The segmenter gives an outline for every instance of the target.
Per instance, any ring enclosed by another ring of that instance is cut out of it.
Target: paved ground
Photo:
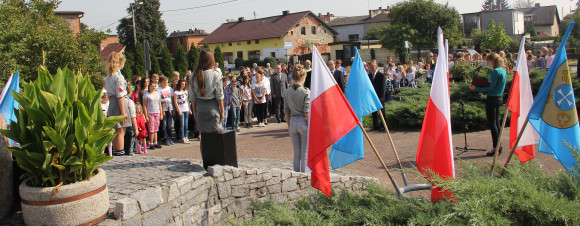
[[[238,158],[242,159],[253,158],[262,158],[292,161],[293,157],[293,149],[285,123],[271,123],[267,126],[262,128],[256,127],[249,129],[242,128],[236,137]],[[365,158],[345,167],[340,170],[364,176],[377,177],[388,190],[394,188],[369,144],[365,142]],[[420,131],[391,131],[392,136],[404,168],[412,170],[415,166],[416,152]],[[198,139],[192,139],[191,144],[176,144],[151,151],[146,155],[151,156],[169,157],[189,159],[201,159]],[[369,135],[389,169],[396,171],[399,167],[386,133],[381,133],[374,131],[369,131]],[[486,156],[484,151],[470,151],[455,157],[458,176],[461,176],[461,165],[462,161],[477,163],[491,164],[492,158]],[[470,148],[476,148],[491,149],[491,136],[489,130],[485,131],[467,133],[467,140]],[[553,172],[564,169],[560,163],[553,159],[553,157],[542,153],[537,153],[537,160],[541,162],[547,170]],[[464,147],[465,145],[463,133],[453,134],[453,142],[455,147]],[[407,173],[411,183],[426,183],[421,177],[417,178],[412,171]],[[507,146],[504,144],[504,152],[497,158],[501,164],[505,163],[507,156]],[[502,138],[502,143],[507,144],[509,137],[509,129],[507,129]],[[403,183],[400,173],[392,173],[395,178],[401,186]],[[270,119],[270,123],[276,120]]]

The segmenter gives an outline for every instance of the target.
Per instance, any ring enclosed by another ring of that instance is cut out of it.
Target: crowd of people
[[[233,130],[239,132],[241,127],[248,129],[267,126],[269,117],[275,119],[277,123],[287,122],[295,151],[294,170],[303,172],[307,169],[306,160],[307,123],[309,108],[309,93],[312,64],[308,59],[302,64],[295,65],[282,63],[260,67],[255,63],[250,67],[241,67],[238,75],[231,72],[224,74],[214,60],[213,52],[204,49],[200,55],[197,69],[182,76],[177,72],[172,73],[171,80],[163,74],[153,74],[150,78],[137,76],[130,82],[126,81],[120,71],[123,67],[125,59],[121,53],[113,53],[108,61],[108,73],[102,98],[102,108],[106,116],[126,115],[128,117],[115,126],[116,136],[109,148],[108,155],[129,155],[145,153],[150,150],[174,144],[174,139],[183,143],[189,143],[190,134],[201,140],[201,134]],[[380,100],[384,103],[392,100],[392,96],[401,87],[417,88],[418,84],[431,82],[433,78],[437,55],[430,52],[426,59],[421,57],[416,64],[411,60],[405,64],[395,64],[391,56],[387,56],[385,66],[381,68],[376,60],[362,63]],[[487,50],[481,54],[477,53],[461,52],[449,56],[448,67],[452,68],[455,64],[465,61],[477,66],[490,66],[494,68],[489,81],[496,86],[488,87],[469,87],[473,90],[488,93],[486,107],[494,148],[496,143],[499,124],[499,107],[503,101],[502,95],[505,84],[506,71],[512,71],[516,56],[502,52],[496,53]],[[328,60],[327,67],[343,92],[346,87],[352,66],[342,67],[342,60]],[[529,69],[540,68],[548,68],[553,60],[553,49],[543,48],[535,55],[528,51],[527,56]],[[373,115],[373,130],[385,131],[377,111]],[[495,149],[487,154],[492,155]],[[257,122],[253,123],[255,117]]]

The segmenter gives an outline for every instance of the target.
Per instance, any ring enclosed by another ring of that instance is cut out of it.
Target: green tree
[[[420,54],[422,49],[433,46],[436,42],[437,28],[442,27],[446,40],[447,38],[452,46],[463,42],[463,36],[462,32],[459,28],[460,16],[456,9],[446,4],[441,4],[437,3],[432,0],[411,0],[398,3],[392,7],[389,16],[392,19],[391,24],[381,27],[375,28],[371,34],[380,37],[380,42],[385,48],[396,49],[400,56],[405,53],[404,45],[404,41],[408,41],[416,47]]]
[[[175,66],[177,71],[183,76],[187,73],[188,67],[188,63],[186,53],[183,48],[182,45],[178,44],[177,49],[175,55]]]
[[[514,8],[518,9],[525,8],[532,8],[534,6],[535,2],[534,0],[517,0],[514,5]]]
[[[132,79],[134,74],[134,72],[133,70],[135,62],[134,55],[131,49],[127,49],[126,47],[124,54],[126,59],[124,67],[121,71],[125,78]]]
[[[204,44],[203,45],[203,49],[208,49],[209,51],[210,48],[208,44],[206,43]]]
[[[187,52],[188,68],[188,69],[193,71],[197,66],[199,57],[199,50],[192,42],[192,44],[189,51]]]
[[[488,26],[486,30],[482,32],[472,32],[471,36],[475,46],[479,46],[479,48],[484,49],[491,49],[495,51],[504,50],[508,49],[514,42],[505,32],[503,23],[496,24],[494,20],[489,20]]]
[[[525,28],[524,34],[525,33],[526,33],[531,35],[531,37],[536,37],[537,35],[536,31],[533,24],[533,21],[526,21],[524,22]]]
[[[134,62],[132,66],[133,66],[133,71],[134,75],[145,76],[146,74],[145,68],[144,65],[144,52],[143,45],[142,43],[138,41],[136,47],[132,53],[133,55]]]
[[[151,62],[151,73],[161,73],[161,70],[158,59],[155,54],[151,54],[150,58]]]
[[[484,0],[484,2],[482,5],[482,10],[485,11],[497,10],[504,9],[509,9],[509,3],[506,1],[508,0]]]
[[[564,17],[559,26],[560,26],[559,35],[560,38],[564,35],[571,21],[575,21],[576,22],[575,26],[574,30],[573,28],[569,37],[569,43],[577,43],[580,39],[580,29],[577,29],[578,23],[579,21],[580,23],[580,10],[578,10],[572,14],[569,14]]]
[[[167,33],[167,29],[165,23],[161,18],[162,14],[159,10],[160,4],[160,0],[140,0],[144,3],[140,5],[135,5],[135,3],[131,3],[127,9],[127,13],[131,16],[121,19],[117,29],[120,42],[127,46],[134,46],[133,24],[132,21],[132,6],[134,6],[135,18],[135,23],[137,40],[148,40],[153,51],[157,54],[161,54],[166,43]]]
[[[222,72],[225,72],[224,58],[222,52],[221,53],[221,48],[218,46],[216,46],[214,50],[214,57],[217,64],[218,62],[220,68]]]
[[[167,46],[165,46],[162,52],[162,54],[160,62],[159,62],[161,73],[163,73],[166,77],[171,78],[174,70],[173,61],[171,54]]]
[[[59,2],[55,0],[47,1],[0,1],[0,85],[2,86],[12,73],[19,71],[22,81],[30,81],[36,79],[38,66],[44,64],[51,73],[55,73],[57,69],[67,67],[73,70],[78,70],[89,75],[98,88],[102,86],[100,75],[105,73],[105,66],[94,43],[98,43],[107,36],[102,32],[98,32],[93,29],[84,28],[75,38],[69,23],[63,19],[55,15],[54,11],[58,6]]]
[[[496,9],[510,9],[510,8],[509,4],[507,0],[496,0],[496,4],[495,2]]]

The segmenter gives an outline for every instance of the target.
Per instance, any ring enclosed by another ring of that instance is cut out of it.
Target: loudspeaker
[[[238,166],[237,159],[236,140],[235,131],[229,130],[224,130],[223,133],[202,133],[201,140],[201,147],[202,153],[203,167],[207,170],[208,167],[214,165],[227,165],[236,167]]]

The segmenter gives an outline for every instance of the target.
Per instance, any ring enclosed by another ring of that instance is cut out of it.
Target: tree
[[[517,0],[514,5],[514,8],[518,9],[525,8],[532,8],[534,6],[535,2],[534,0]]]
[[[187,52],[188,68],[188,69],[193,71],[197,67],[199,56],[200,53],[198,48],[192,43],[192,44],[189,51]]]
[[[460,22],[460,16],[456,9],[446,4],[441,4],[437,3],[432,0],[412,0],[398,3],[392,7],[389,16],[392,20],[390,24],[382,27],[378,27],[373,30],[370,35],[380,36],[380,43],[386,48],[395,49],[400,56],[406,52],[404,48],[404,41],[409,41],[419,52],[426,47],[433,46],[436,42],[437,28],[442,27],[445,37],[449,41],[452,46],[462,42],[464,38],[462,33],[458,25]]]
[[[372,61],[373,60],[377,59],[376,58],[376,54],[374,49],[371,49],[370,53]]]
[[[176,70],[181,74],[179,75],[185,76],[186,73],[188,69],[188,63],[187,59],[186,54],[181,44],[178,44],[177,49],[175,55],[175,64]]]
[[[133,65],[133,71],[134,75],[145,76],[146,74],[144,58],[144,52],[143,45],[142,43],[138,41],[136,47],[132,53],[133,53],[134,64]]]
[[[509,9],[509,3],[506,1],[508,0],[484,0],[484,2],[482,5],[482,10],[485,11],[498,10],[505,9]]]
[[[208,44],[206,43],[204,44],[203,45],[203,49],[208,49],[209,51],[210,48]]]
[[[150,58],[151,62],[151,73],[161,73],[161,70],[158,59],[155,54],[151,54]]]
[[[159,62],[161,73],[163,73],[166,77],[171,78],[174,70],[173,61],[171,54],[167,46],[165,46],[162,52],[162,54],[160,62]]]
[[[533,21],[525,21],[524,24],[525,25],[525,29],[524,33],[526,34],[530,34],[532,38],[533,37],[536,37],[537,35],[536,31],[533,24]]]
[[[491,49],[495,51],[505,50],[509,48],[514,42],[505,32],[504,26],[502,22],[496,24],[494,20],[489,20],[488,26],[486,30],[482,32],[475,32],[475,29],[471,36],[475,46],[481,49]]]
[[[214,50],[214,57],[217,64],[218,62],[220,68],[222,72],[225,72],[224,58],[222,52],[221,53],[221,48],[218,46],[216,46]]]
[[[105,66],[94,43],[98,43],[107,36],[103,33],[86,27],[75,37],[69,23],[63,19],[55,15],[54,11],[58,6],[59,2],[55,0],[49,1],[0,1],[0,39],[0,86],[4,83],[12,73],[19,71],[22,81],[36,80],[38,67],[44,64],[51,73],[56,73],[57,69],[67,67],[73,70],[77,70],[89,75],[97,88],[102,87],[100,75],[105,73]]]
[[[124,53],[126,61],[124,67],[121,71],[125,78],[133,78],[134,73],[133,71],[135,60],[133,57],[134,55],[131,50],[126,48]]]
[[[141,5],[135,5],[135,3],[131,3],[127,9],[127,13],[131,16],[121,19],[117,29],[119,40],[121,43],[127,46],[134,46],[134,41],[132,17],[132,12],[131,7],[134,6],[135,18],[135,23],[137,39],[141,41],[148,40],[153,51],[157,54],[161,54],[165,45],[166,45],[167,31],[165,23],[161,18],[162,14],[159,10],[160,4],[160,0],[142,0],[143,4]]]
[[[568,14],[568,15],[564,17],[559,26],[560,26],[559,35],[560,38],[564,35],[571,21],[576,21],[574,22],[580,21],[580,10],[578,10],[572,14]],[[580,41],[580,29],[576,29],[577,23],[573,26],[575,27],[571,32],[569,38],[569,43],[574,43],[574,44]]]

